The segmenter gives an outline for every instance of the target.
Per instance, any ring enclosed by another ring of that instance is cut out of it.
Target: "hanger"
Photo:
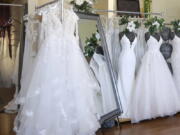
[[[40,22],[42,22],[42,15],[36,14],[33,16],[33,19],[38,20]]]
[[[35,15],[33,17],[34,20],[38,20],[41,24],[42,20],[42,15],[39,15],[37,11],[37,7],[35,2]]]

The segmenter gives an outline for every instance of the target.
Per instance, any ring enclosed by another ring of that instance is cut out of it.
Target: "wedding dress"
[[[96,131],[100,126],[95,115],[95,107],[94,103],[93,94],[94,86],[88,82],[91,82],[90,71],[78,43],[79,42],[78,38],[74,34],[78,32],[75,29],[75,25],[77,25],[78,18],[75,13],[71,10],[64,10],[64,20],[61,24],[60,13],[60,4],[56,4],[42,12],[43,18],[41,25],[41,27],[44,31],[42,34],[44,38],[41,43],[37,56],[37,60],[34,69],[33,74],[28,87],[26,96],[24,102],[22,103],[22,107],[16,119],[14,131],[15,129],[18,135],[94,135]]]
[[[129,104],[131,109],[131,117],[132,123],[138,123],[139,121],[160,117],[172,115],[180,111],[180,100],[178,91],[177,91],[171,74],[169,70],[166,62],[164,58],[160,52],[160,47],[162,43],[162,39],[161,38],[159,42],[152,36],[150,36],[150,38],[147,42],[148,49],[143,58],[141,66],[137,76],[135,86],[133,91],[131,95],[131,103]]]
[[[131,43],[129,39],[124,35],[121,40],[120,43],[121,41],[122,50],[119,59],[119,65],[118,82],[118,90],[121,101],[123,112],[123,113],[121,116],[121,118],[129,118],[129,110],[128,106],[130,98],[131,98],[130,96],[132,92],[133,88],[133,86],[135,78],[136,60],[135,53],[134,54],[134,49],[137,43],[137,39],[136,37],[132,43]]]
[[[12,84],[12,79],[13,71],[14,61],[10,58],[9,51],[9,44],[8,33],[6,32],[5,38],[1,38],[0,40],[1,40],[0,58],[0,87],[4,87],[9,88],[11,87],[13,83]]]
[[[171,57],[171,62],[173,70],[173,75],[175,82],[176,85],[179,92],[180,92],[180,62],[179,64],[180,60],[180,39],[176,34],[173,40],[172,39],[173,51]]]
[[[145,34],[147,31],[148,30],[143,27],[140,27],[140,28],[136,30],[137,36],[137,44],[134,49],[134,50],[136,57],[136,75],[140,67],[142,59],[144,55],[147,48],[146,46],[145,35]]]
[[[111,78],[109,72],[108,66],[107,64],[104,56],[100,54],[94,53],[93,57],[90,63],[90,65],[94,72],[96,77],[99,82],[100,88],[101,88],[101,92],[102,108],[103,112],[102,110],[102,115],[106,114],[116,109],[117,107],[114,94],[113,92],[113,88]],[[97,65],[97,67],[94,63],[93,65],[94,61]]]

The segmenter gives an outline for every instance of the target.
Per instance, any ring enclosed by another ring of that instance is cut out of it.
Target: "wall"
[[[12,18],[16,20],[17,21],[13,21],[13,26],[15,27],[12,27],[11,31],[12,47],[13,58],[17,57],[16,56],[16,50],[21,40],[21,26],[20,22],[22,21],[23,12],[23,8],[17,7],[11,7],[11,14]],[[14,0],[13,3],[23,4],[27,3],[27,0]]]
[[[171,22],[169,21],[176,19],[180,19],[180,0],[152,0],[152,12],[161,12],[165,15],[163,16],[167,22]],[[144,0],[140,0],[140,3],[141,11],[143,11],[143,5],[144,1],[143,3]]]
[[[164,13],[164,17],[166,20],[168,22],[175,19],[180,19],[180,0],[153,0],[152,3],[152,12],[162,12]]]

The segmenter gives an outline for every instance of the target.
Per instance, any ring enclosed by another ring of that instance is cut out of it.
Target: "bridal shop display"
[[[140,17],[132,17],[132,15],[125,15],[116,14],[116,10],[112,16],[100,15],[96,13],[109,11],[97,11],[93,8],[93,1],[89,0],[60,0],[40,6],[36,8],[34,12],[23,17],[23,21],[25,37],[23,45],[20,42],[16,49],[12,49],[11,40],[9,32],[13,20],[8,11],[5,16],[0,14],[0,86],[5,87],[10,87],[14,86],[17,90],[13,100],[8,104],[16,107],[15,108],[17,115],[14,121],[14,130],[17,135],[95,135],[98,130],[103,127],[112,127],[118,125],[120,119],[127,119],[132,123],[136,123],[161,117],[172,116],[180,112],[180,20],[174,20],[168,25],[160,14],[146,13],[134,13]],[[6,112],[13,113],[7,109]],[[124,14],[130,14],[124,11]]]
[[[107,49],[107,45],[106,45],[102,28],[103,28],[100,20],[99,16],[94,14],[90,15],[80,13],[76,13],[78,14],[80,19],[78,23],[79,29],[79,34],[82,51],[83,51],[86,58],[89,63],[89,66],[91,70],[92,74],[91,76],[95,79],[95,82],[90,85],[92,85],[96,84],[98,86],[97,89],[97,93],[95,93],[95,98],[97,109],[97,115],[100,119],[100,121],[101,121],[108,118],[112,117],[111,115],[115,116],[120,114],[119,103],[117,102],[118,98],[117,94],[115,94],[117,90],[115,86],[115,82],[113,81],[114,77],[113,75],[114,75],[111,69],[111,66],[109,54]],[[89,28],[88,30],[85,28]]]
[[[173,61],[174,53],[176,54],[177,49],[173,45],[173,52],[170,45],[176,43],[170,40],[171,35],[169,29],[167,30],[165,25],[164,20],[156,17],[148,19],[142,23],[142,19],[131,18],[132,21],[127,21],[127,17],[123,17],[120,21],[120,23],[125,22],[125,26],[120,34],[120,40],[118,44],[120,44],[120,50],[119,59],[122,59],[121,55],[124,53],[124,46],[128,47],[126,42],[122,42],[122,32],[127,32],[130,39],[126,38],[133,46],[133,41],[134,37],[138,38],[140,44],[136,45],[140,47],[135,47],[133,53],[135,53],[134,57],[134,61],[140,59],[141,63],[134,63],[137,65],[135,70],[133,72],[127,71],[136,67],[131,64],[135,62],[128,60],[125,61],[130,64],[120,64],[119,69],[126,65],[125,70],[127,72],[124,76],[129,79],[125,81],[126,84],[131,82],[131,80],[135,81],[129,87],[131,86],[130,93],[128,99],[124,98],[125,93],[128,93],[128,89],[123,89],[123,79],[125,78],[118,73],[118,89],[123,110],[121,118],[130,118],[132,123],[137,123],[143,120],[153,119],[158,117],[171,116],[175,114],[180,111],[179,100],[179,91],[177,86],[176,88],[177,83],[175,78],[180,75],[177,73],[173,72],[173,76],[171,73],[170,68],[168,68],[168,64],[166,63],[165,59],[171,57],[171,62],[173,67],[174,62]],[[136,30],[136,23],[133,23],[134,20],[138,21],[141,23],[143,31]],[[176,28],[173,28],[176,34],[179,27],[180,27],[180,23],[176,22]],[[129,111],[129,116],[124,117],[123,113],[127,113],[127,107]],[[130,33],[131,29],[135,33],[137,33],[137,36],[132,36],[134,35]],[[111,48],[112,52],[110,53],[116,57],[118,56]],[[162,44],[164,39],[168,44]],[[129,54],[127,59],[132,59]],[[136,76],[127,75],[131,73]],[[120,87],[119,82],[122,82]],[[175,35],[171,37],[174,39]],[[172,57],[170,56],[172,51]],[[176,64],[178,63],[176,60]],[[108,45],[111,46],[111,44]]]
[[[173,78],[166,62],[163,56],[160,51],[160,47],[162,43],[162,39],[160,34],[159,33],[163,26],[163,19],[152,18],[145,23],[145,25],[148,29],[148,33],[146,33],[145,37],[147,44],[148,48],[145,54],[142,59],[142,63],[136,78],[136,82],[134,87],[134,91],[132,93],[131,103],[130,108],[132,109],[131,114],[131,118],[132,122],[137,122],[158,117],[169,116],[176,114],[180,109],[179,102],[180,102],[179,97],[179,93],[176,88],[175,85]],[[138,97],[142,94],[141,98]],[[170,92],[171,94],[168,93]]]

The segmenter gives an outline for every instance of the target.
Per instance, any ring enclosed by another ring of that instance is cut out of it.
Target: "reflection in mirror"
[[[104,48],[102,43],[102,39],[100,36],[100,32],[98,28],[97,20],[84,19],[80,19],[79,22],[79,34],[81,46],[83,52],[85,57],[88,62],[91,69],[93,78],[94,78],[95,82],[98,86],[95,92],[95,96],[94,98],[96,105],[97,115],[99,119],[104,115],[105,115],[112,112],[118,108],[119,108],[117,104],[116,99],[114,92],[114,88],[110,72],[105,54]]]

